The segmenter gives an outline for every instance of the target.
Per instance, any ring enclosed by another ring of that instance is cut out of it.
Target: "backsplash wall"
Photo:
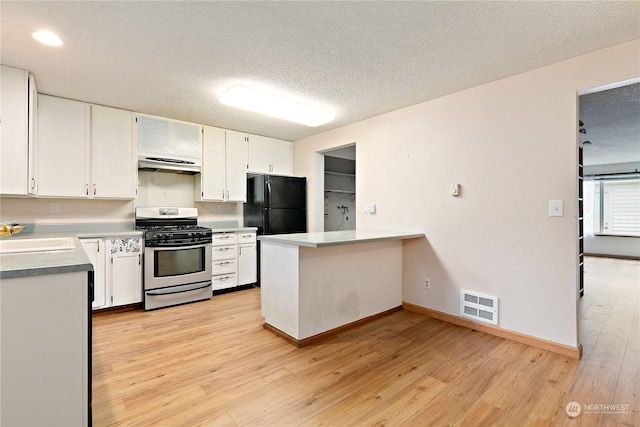
[[[134,200],[73,199],[55,198],[16,198],[0,197],[0,221],[16,221],[23,224],[36,223],[46,224],[67,223],[133,223],[135,207],[148,206],[165,206],[194,207],[198,208],[199,220],[203,222],[222,221],[236,221],[239,225],[243,225],[242,203],[194,203],[194,175],[188,175],[140,171],[138,177],[138,197]],[[57,204],[58,212],[52,214],[51,203]]]

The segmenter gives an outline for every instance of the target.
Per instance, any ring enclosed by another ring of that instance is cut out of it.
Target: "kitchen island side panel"
[[[262,314],[266,323],[295,338],[299,336],[299,247],[263,241],[261,245],[261,306]]]
[[[402,305],[402,240],[378,242],[316,248],[300,247],[299,288],[300,322],[299,333],[295,338],[301,340],[386,311]]]
[[[2,279],[0,283],[0,320],[2,357],[1,361],[0,426],[90,426],[90,345],[89,290],[86,271],[69,273]]]

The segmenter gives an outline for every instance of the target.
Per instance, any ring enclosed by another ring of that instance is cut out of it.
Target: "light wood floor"
[[[93,341],[93,418],[95,426],[417,426],[544,426],[640,426],[640,262],[588,258],[586,266],[586,295],[581,301],[581,333],[584,350],[583,360],[579,361],[404,311],[400,311],[312,346],[298,349],[263,329],[259,306],[259,288],[218,296],[209,301],[150,312],[137,311],[94,316]],[[611,414],[588,405],[630,405],[621,414]],[[564,406],[573,401],[582,404],[582,413],[575,418],[567,417]]]

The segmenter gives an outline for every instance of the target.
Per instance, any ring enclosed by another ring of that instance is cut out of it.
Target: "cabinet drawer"
[[[225,274],[212,277],[212,289],[217,290],[229,288],[237,286],[237,275],[234,273],[230,274]]]
[[[237,234],[237,239],[239,244],[246,243],[255,243],[256,241],[256,233],[250,232],[252,233],[246,232],[241,232]]]
[[[234,233],[214,233],[212,236],[212,246],[221,245],[227,245],[236,244],[237,240],[236,234]]]
[[[223,260],[214,260],[212,263],[212,275],[226,274],[231,273],[236,273],[237,269],[236,259],[225,259]]]
[[[215,260],[226,259],[230,258],[233,259],[237,258],[237,247],[234,243],[233,245],[219,246],[212,246],[212,259]]]

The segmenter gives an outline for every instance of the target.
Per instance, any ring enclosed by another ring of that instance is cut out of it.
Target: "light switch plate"
[[[376,205],[374,204],[364,204],[363,207],[363,212],[366,214],[375,214],[376,212]]]
[[[562,217],[563,215],[563,200],[549,200],[549,216],[552,217]]]

